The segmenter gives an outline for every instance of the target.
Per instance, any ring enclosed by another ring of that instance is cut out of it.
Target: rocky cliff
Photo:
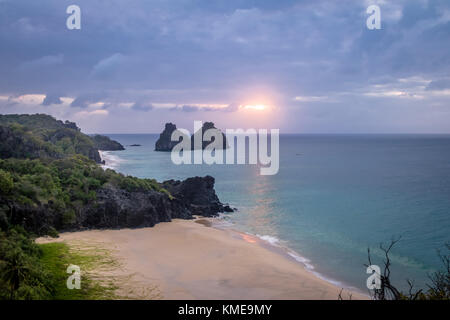
[[[160,136],[155,145],[155,151],[172,151],[173,147],[179,143],[177,142],[171,141],[171,136],[173,132],[177,129],[175,124],[170,123],[166,123],[164,131],[160,135]],[[202,141],[201,148],[204,149],[212,142],[210,141],[203,141],[203,136],[206,131],[210,129],[214,129],[219,130],[215,127],[213,122],[205,122],[200,130],[194,133],[191,137],[191,146],[194,151],[195,148],[194,139],[198,139]],[[228,145],[225,134],[221,133],[223,140],[223,149],[227,149]]]
[[[184,219],[192,219],[194,215],[209,217],[215,216],[222,212],[232,212],[233,210],[219,201],[214,189],[214,178],[208,176],[191,178],[181,181],[170,180],[162,183],[171,194],[152,190],[131,192],[113,185],[107,184],[96,191],[96,199],[77,208],[74,220],[68,225],[64,225],[64,216],[57,213],[51,202],[38,205],[31,205],[15,202],[8,202],[8,212],[4,215],[10,217],[9,223],[13,225],[21,225],[27,230],[39,235],[48,233],[52,228],[62,231],[72,231],[90,229],[151,227],[160,222],[168,222],[175,218]],[[0,220],[0,224],[7,223]]]
[[[172,151],[173,147],[179,142],[173,141],[171,141],[171,136],[173,132],[177,129],[175,124],[170,123],[166,123],[163,131],[160,135],[159,139],[156,141],[155,146],[155,151],[162,151],[167,152]]]
[[[196,132],[191,136],[191,145],[193,150],[197,148],[195,147],[194,143],[194,139],[199,139],[199,141],[202,141],[202,147],[200,148],[204,149],[210,144],[214,141],[214,137],[212,141],[203,141],[202,137],[207,130],[212,129],[218,130],[222,136],[222,141],[223,141],[222,145],[222,149],[226,149],[228,146],[225,134],[223,134],[220,130],[216,128],[213,122],[205,122],[202,126],[202,128]]]
[[[162,184],[171,193],[169,194],[154,191],[140,192],[129,192],[109,186],[101,189],[97,194],[97,201],[84,209],[77,222],[79,228],[115,228],[126,227],[130,228],[141,227],[151,227],[160,222],[168,222],[175,218],[186,219],[192,219],[194,215],[209,217],[215,216],[222,212],[230,212],[231,209],[220,202],[214,190],[214,178],[208,176],[191,178],[182,181],[167,181]]]

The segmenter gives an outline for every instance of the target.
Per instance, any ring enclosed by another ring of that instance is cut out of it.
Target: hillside
[[[0,158],[24,158],[28,159],[45,158],[53,158],[60,159],[75,155],[82,155],[100,164],[101,160],[98,150],[124,150],[123,145],[104,136],[98,136],[91,137],[82,133],[75,123],[67,121],[63,122],[45,114],[36,114],[34,115],[0,115]]]
[[[99,150],[106,151],[118,151],[126,149],[118,142],[110,139],[109,137],[101,135],[94,135],[90,137],[92,139],[94,143],[94,147]]]
[[[115,150],[124,149],[120,144],[103,136],[90,137],[82,133],[75,123],[59,121],[48,115],[37,114],[33,115],[0,115],[0,299],[52,299],[60,297],[62,292],[65,298],[96,297],[105,290],[86,275],[83,282],[89,284],[84,291],[76,294],[65,288],[61,289],[60,279],[65,277],[65,269],[57,268],[73,258],[64,247],[42,247],[35,244],[33,238],[43,235],[57,236],[59,231],[72,231],[96,228],[124,228],[151,227],[160,222],[167,222],[174,218],[192,219],[193,215],[213,216],[232,209],[221,204],[214,190],[214,177],[195,177],[180,181],[172,180],[160,183],[152,179],[141,179],[121,174],[109,169],[104,170],[99,164],[100,160],[98,149]],[[90,257],[78,256],[79,259],[91,259]]]
[[[58,121],[49,115],[0,115],[0,228],[5,229],[15,225],[20,225],[28,231],[38,235],[53,234],[58,230],[76,230],[92,228],[147,227],[162,221],[169,221],[173,218],[192,218],[193,214],[211,216],[228,209],[221,204],[214,191],[214,178],[210,177],[188,179],[184,181],[169,181],[161,183],[151,179],[141,179],[123,175],[112,170],[103,170],[98,164],[100,160],[97,147],[113,150],[123,148],[119,143],[102,136],[90,137],[82,133],[75,123]]]

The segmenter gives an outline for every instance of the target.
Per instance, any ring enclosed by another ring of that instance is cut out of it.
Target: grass
[[[81,241],[71,241],[69,246],[66,242],[57,242],[42,244],[39,245],[42,250],[41,262],[44,268],[53,274],[55,291],[52,296],[56,300],[101,300],[124,299],[137,299],[141,300],[160,299],[163,297],[157,286],[152,286],[144,285],[134,279],[134,274],[125,275],[115,272],[123,266],[113,257],[111,250],[105,249],[104,244]],[[66,273],[68,265],[76,265],[80,267],[81,273],[81,289],[68,289],[66,283],[70,274]]]
[[[120,298],[115,293],[117,286],[112,276],[105,275],[101,275],[102,271],[106,272],[117,266],[117,262],[113,259],[109,251],[91,245],[87,247],[84,245],[70,247],[65,243],[57,243],[40,244],[43,253],[41,259],[43,265],[54,277],[54,282],[55,291],[52,297],[57,300],[103,300]],[[68,265],[76,265],[80,267],[81,271],[81,288],[71,290],[67,288],[66,282],[70,274],[66,273]],[[94,269],[97,272],[93,273]],[[97,273],[100,273],[100,277]]]

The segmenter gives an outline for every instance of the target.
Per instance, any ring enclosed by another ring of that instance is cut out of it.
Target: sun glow
[[[243,239],[244,240],[249,243],[257,243],[256,239],[253,237],[249,235],[243,234],[241,235]]]
[[[256,110],[261,111],[266,109],[266,106],[261,104],[257,104],[259,105],[245,105],[244,104],[243,109],[248,110]]]

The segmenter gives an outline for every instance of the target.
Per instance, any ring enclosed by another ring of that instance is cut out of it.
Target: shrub
[[[0,299],[49,299],[53,290],[51,275],[42,267],[39,258],[42,253],[38,246],[31,240],[29,236],[23,229],[17,227],[5,232],[0,232]]]
[[[12,189],[13,189],[14,185],[12,177],[10,173],[0,169],[0,193],[5,194],[9,194]]]

